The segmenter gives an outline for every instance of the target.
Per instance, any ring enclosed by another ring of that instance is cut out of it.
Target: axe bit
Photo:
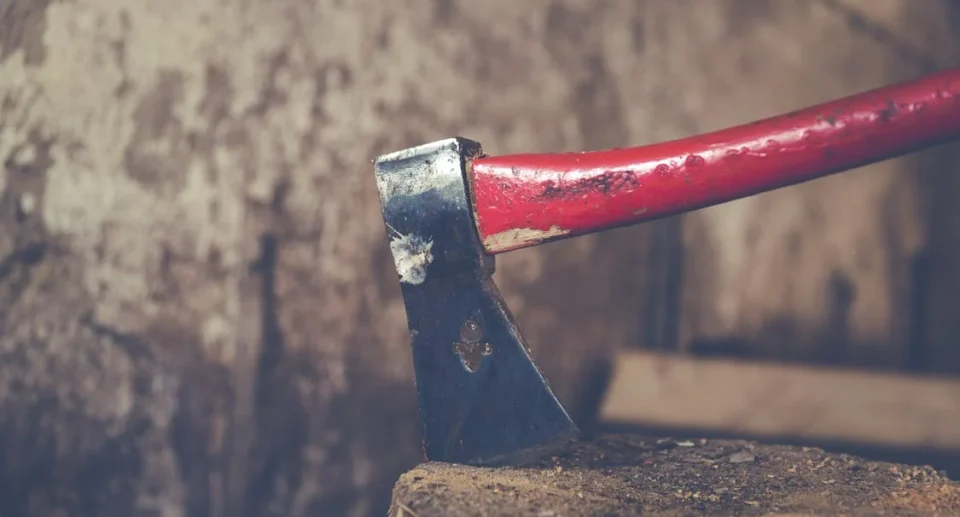
[[[462,138],[451,138],[380,156],[375,161],[375,173],[390,247],[398,273],[411,339],[426,460],[482,465],[513,463],[536,459],[576,438],[579,431],[534,363],[526,343],[491,278],[496,254],[557,240],[674,215],[788,186],[919,150],[960,138],[960,67],[725,130],[642,147],[578,153],[485,156],[478,143]]]

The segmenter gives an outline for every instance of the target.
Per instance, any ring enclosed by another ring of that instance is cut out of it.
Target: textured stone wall
[[[479,140],[490,153],[592,149],[646,143],[717,127],[887,81],[892,50],[855,30],[833,6],[802,0],[759,6],[748,0],[621,1],[205,0],[0,0],[0,409],[0,506],[12,515],[281,516],[382,514],[397,475],[420,459],[415,401],[403,308],[388,252],[370,164],[376,154],[456,134]],[[591,383],[609,353],[672,326],[657,293],[670,293],[679,219],[542,246],[501,257],[498,278],[556,392],[576,415],[589,408]],[[738,241],[724,234],[746,207],[771,203],[762,199],[724,211],[684,221],[685,268],[701,293],[684,303],[690,332],[708,335],[755,330],[726,312],[717,293],[742,280],[739,272],[695,261],[708,249],[727,265]],[[888,193],[909,209],[912,195],[895,187],[899,177],[894,171],[837,181],[868,185],[861,202],[871,206]],[[764,300],[759,305],[804,315],[803,307]],[[768,241],[771,257],[781,253],[782,224]],[[808,275],[813,296],[820,296],[821,266]],[[918,224],[908,210],[897,223],[911,231]],[[737,308],[753,299],[747,291],[734,297]],[[913,250],[914,241],[905,237],[894,251]],[[837,239],[863,228],[844,224]],[[878,276],[897,268],[883,261]]]

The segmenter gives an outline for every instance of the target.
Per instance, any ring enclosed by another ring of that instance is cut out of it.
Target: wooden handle
[[[642,222],[718,204],[851,169],[960,138],[960,67],[918,79],[874,90],[764,120],[706,134],[642,147],[580,153],[511,155],[473,159],[470,176],[477,226],[486,252],[495,254],[556,240]]]

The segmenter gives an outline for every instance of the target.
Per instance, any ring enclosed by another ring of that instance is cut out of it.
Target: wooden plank
[[[823,440],[889,447],[944,449],[960,449],[960,378],[928,377],[769,363],[698,359],[631,350],[618,355],[611,383],[600,410],[600,420],[609,423],[697,430],[776,439],[793,438]]]

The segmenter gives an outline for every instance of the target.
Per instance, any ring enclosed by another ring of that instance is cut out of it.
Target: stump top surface
[[[396,485],[390,517],[471,516],[528,516],[547,517],[636,515],[677,516],[698,515],[717,516],[938,516],[960,516],[960,484],[949,480],[931,468],[870,461],[849,455],[828,453],[821,449],[757,444],[745,441],[719,440],[677,441],[628,436],[606,436],[574,444],[561,454],[530,466],[492,469],[439,463],[425,463],[403,475]]]

